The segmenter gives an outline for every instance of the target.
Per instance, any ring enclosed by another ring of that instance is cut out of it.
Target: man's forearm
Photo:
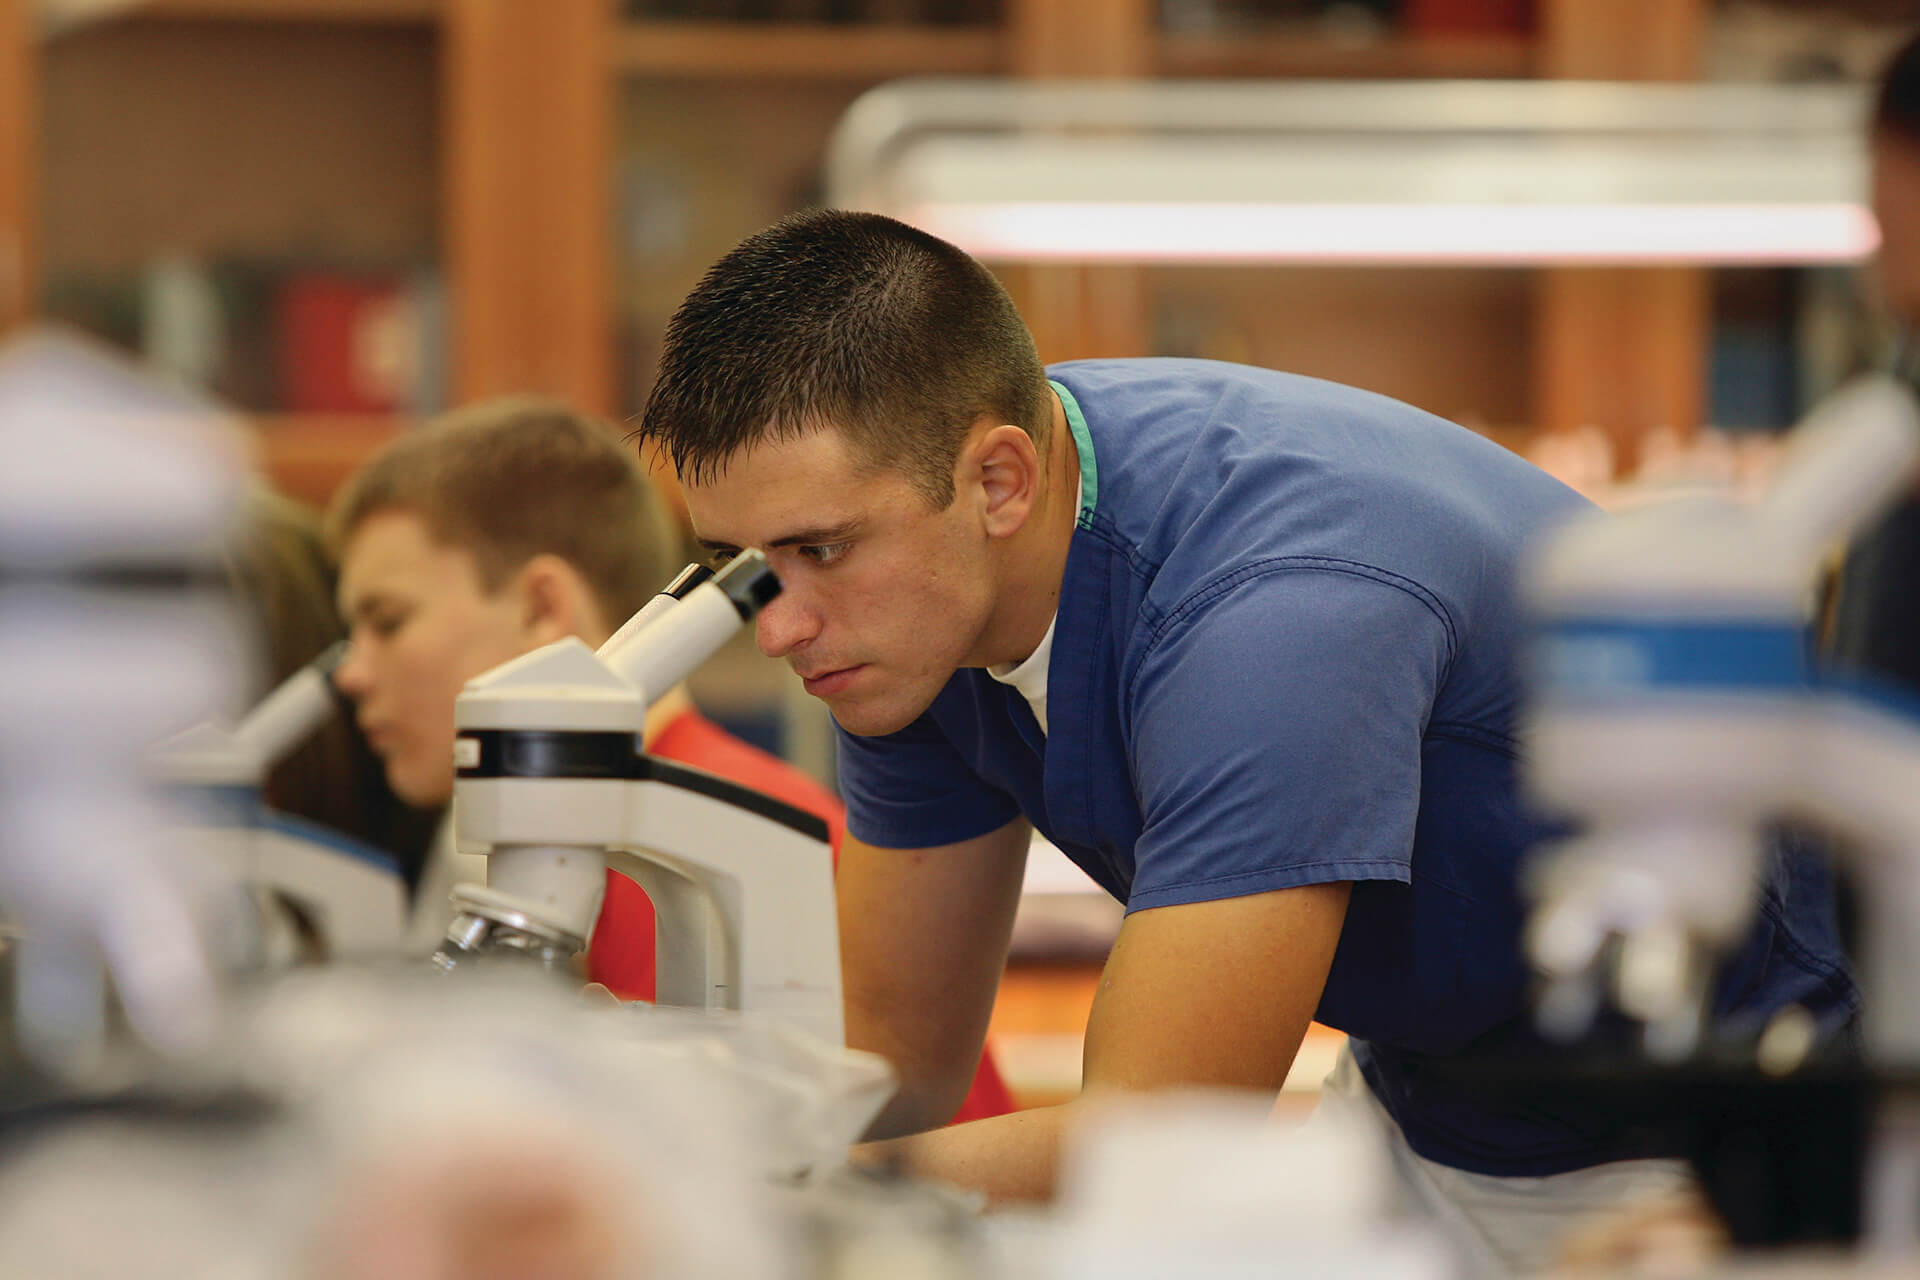
[[[856,1149],[856,1160],[899,1163],[916,1176],[982,1192],[993,1202],[1044,1201],[1052,1197],[1057,1174],[1061,1136],[1071,1116],[1073,1104],[1024,1110],[892,1140],[865,1144]]]

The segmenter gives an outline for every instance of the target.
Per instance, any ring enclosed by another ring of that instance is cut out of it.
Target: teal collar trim
[[[1072,393],[1059,382],[1050,380],[1050,385],[1059,398],[1065,412],[1077,451],[1080,480],[1080,506],[1077,523],[1081,527],[1087,527],[1096,508],[1098,491],[1097,462],[1091,437],[1083,415]]]

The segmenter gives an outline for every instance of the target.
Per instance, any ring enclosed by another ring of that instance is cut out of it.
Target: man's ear
[[[976,440],[968,453],[979,488],[986,531],[990,537],[1008,537],[1022,528],[1037,504],[1041,493],[1040,459],[1031,437],[1019,427],[1008,424],[991,425]]]
[[[518,571],[516,583],[522,609],[521,625],[530,649],[573,635],[593,641],[589,632],[597,626],[597,609],[585,580],[569,561],[550,553],[543,553],[532,558]]]

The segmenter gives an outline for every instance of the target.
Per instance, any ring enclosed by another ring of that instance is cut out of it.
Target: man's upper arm
[[[1142,820],[1129,902],[1131,911],[1334,881],[1408,878],[1420,792],[1422,740],[1452,653],[1452,629],[1435,604],[1416,589],[1360,567],[1285,566],[1264,571],[1179,612],[1165,624],[1128,690],[1132,764]]]
[[[879,849],[848,834],[842,846],[837,885],[848,1044],[886,1056],[902,1074],[902,1097],[887,1127],[903,1131],[945,1122],[962,1099],[977,1062],[1004,961],[1022,881],[1030,828],[1018,819],[984,835],[933,848],[907,850]]]
[[[1359,566],[1278,567],[1219,592],[1168,622],[1131,688],[1134,780],[1143,818],[1128,916],[1107,965],[1089,1023],[1085,1067],[1088,1087],[1151,1087],[1184,1083],[1278,1089],[1321,999],[1344,924],[1353,880],[1407,878],[1419,801],[1422,737],[1453,648],[1451,627],[1433,602],[1416,589]]]
[[[1134,912],[1127,917],[1107,962],[1088,1022],[1084,1058],[1085,1087],[1091,1090],[1194,1085],[1277,1090],[1283,1082],[1312,1017],[1338,942],[1351,886],[1343,881]]]

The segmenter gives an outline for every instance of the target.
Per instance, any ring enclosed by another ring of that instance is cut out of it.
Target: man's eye
[[[388,638],[395,634],[407,620],[407,614],[393,614],[391,615],[376,615],[365,619],[366,627],[378,638]]]
[[[739,554],[737,550],[731,549],[710,551],[708,558],[713,568],[717,570],[724,567],[734,559]]]
[[[843,541],[834,543],[804,546],[799,549],[802,555],[821,566],[831,565],[843,558],[851,546],[850,542]]]

